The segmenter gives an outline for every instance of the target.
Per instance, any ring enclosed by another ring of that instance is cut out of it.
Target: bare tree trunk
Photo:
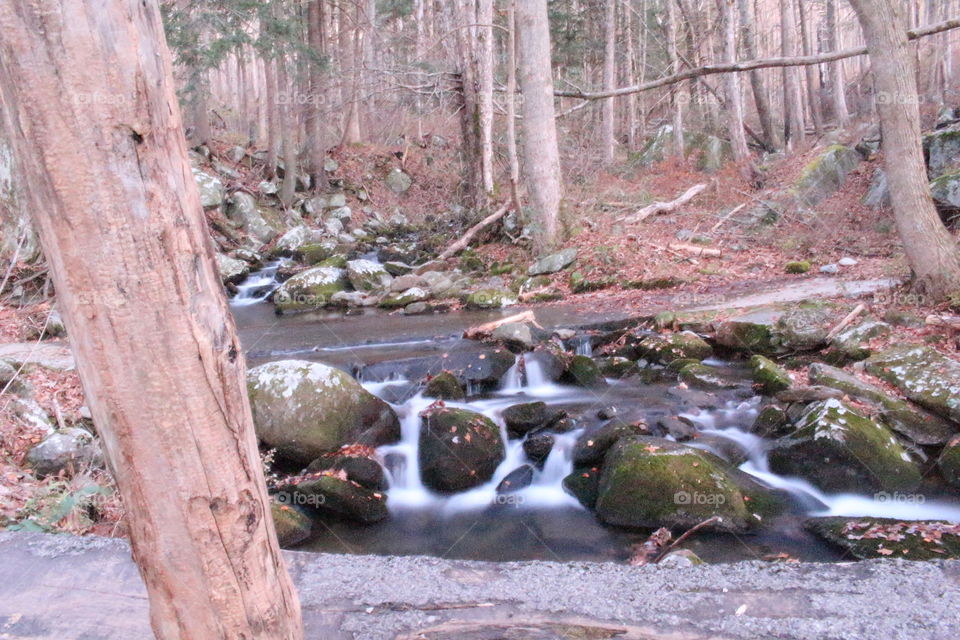
[[[457,21],[456,36],[458,64],[461,82],[461,93],[462,103],[460,107],[461,142],[464,166],[463,176],[466,189],[466,200],[475,208],[484,208],[487,203],[486,192],[484,185],[482,118],[480,111],[480,98],[475,40],[472,34],[476,31],[476,0],[457,0],[455,11]]]
[[[506,94],[507,124],[507,152],[509,165],[511,192],[516,216],[519,218],[522,212],[521,200],[519,190],[520,174],[516,140],[516,87],[517,83],[516,72],[517,65],[516,46],[516,37],[515,0],[506,0],[507,8],[507,71]]]
[[[603,88],[608,91],[615,88],[616,80],[616,0],[608,0],[606,3],[604,26],[605,51],[603,65]],[[609,165],[614,161],[616,142],[615,138],[616,98],[608,98],[603,101],[601,144],[603,163]]]
[[[846,98],[846,83],[844,73],[844,64],[842,60],[827,66],[829,74],[829,80],[834,116],[839,127],[844,128],[849,125],[850,119]],[[826,0],[827,39],[827,48],[832,51],[840,50],[841,46],[841,38],[837,0]]]
[[[494,17],[493,0],[477,0],[477,39],[476,46],[478,82],[478,106],[482,183],[486,201],[493,196],[494,188],[493,145],[493,87],[494,83],[493,24]]]
[[[744,113],[739,74],[731,73],[724,76],[724,83],[728,130],[734,159],[746,176],[751,177],[753,172],[751,168],[752,162],[746,139],[744,124]],[[724,57],[729,62],[735,62],[737,58],[737,21],[736,0],[718,0],[722,16]]]
[[[637,82],[636,70],[637,66],[634,39],[634,24],[635,16],[629,1],[623,14],[624,24],[624,38],[626,42],[626,60],[624,65],[627,85],[631,85]],[[637,149],[637,98],[636,94],[627,95],[626,106],[626,121],[627,145],[630,151]]]
[[[340,21],[339,53],[341,62],[341,74],[345,87],[343,95],[345,109],[341,145],[360,144],[362,139],[359,108],[361,68],[363,59],[361,51],[361,43],[362,33],[361,29],[362,9],[360,2],[356,0],[353,15],[349,17],[346,3],[341,0],[339,17]]]
[[[8,0],[0,4],[0,111],[20,165],[30,173],[24,187],[38,228],[90,408],[128,514],[133,552],[149,595],[151,624],[157,638],[265,639],[302,638],[299,603],[276,541],[245,385],[245,361],[223,293],[196,186],[191,173],[157,0],[105,0],[95,3],[54,0]],[[109,100],[76,100],[83,95],[111,96]]]
[[[321,99],[324,76],[321,63],[325,50],[323,20],[323,0],[310,0],[308,5],[307,24],[308,44],[311,54],[308,58],[310,92],[306,105],[306,115],[305,124],[308,159],[308,169],[313,189],[320,189],[327,183],[324,169],[325,153],[322,143],[322,129]]]
[[[750,72],[751,87],[764,141],[768,149],[777,150],[783,145],[778,130],[775,126],[769,99],[762,72],[755,69]],[[751,0],[739,0],[739,8],[744,52],[748,59],[758,58],[755,27],[751,5]]]
[[[278,85],[280,91],[279,110],[280,132],[282,141],[283,165],[284,172],[280,192],[280,199],[286,208],[291,206],[295,192],[298,168],[297,147],[297,122],[294,96],[295,92],[295,85],[288,72],[288,66],[293,66],[284,54],[280,54],[276,60]]]
[[[524,171],[530,203],[536,217],[537,227],[534,240],[537,251],[542,252],[551,249],[558,241],[558,218],[563,189],[554,108],[550,36],[546,0],[521,0],[515,7],[518,31],[519,83],[523,95],[522,112]]]
[[[276,175],[281,142],[280,96],[277,78],[277,71],[278,59],[276,57],[264,61],[266,80],[267,118],[267,126],[268,132],[266,166],[267,175],[272,178]]]
[[[680,86],[670,86],[670,95],[673,117],[673,139],[674,155],[681,160],[685,157],[683,102],[679,96]],[[666,33],[667,43],[667,56],[670,67],[670,73],[675,74],[679,72],[679,61],[677,49],[677,15],[674,0],[666,0],[667,8]]]
[[[817,67],[810,65],[805,68],[807,89],[808,105],[815,131],[817,136],[821,135],[823,128],[823,121],[821,99],[819,93],[819,80]],[[803,55],[808,56],[813,55],[813,50],[805,0],[797,0],[799,10],[802,46]]]
[[[785,139],[788,147],[792,149],[803,143],[805,136],[805,128],[803,116],[803,101],[798,68],[786,67],[783,71],[784,119]],[[793,0],[780,0],[781,16],[781,35],[782,55],[786,57],[794,56],[797,52],[796,41],[796,23],[793,6]]]
[[[885,165],[890,185],[891,199],[898,231],[913,272],[915,288],[931,298],[930,302],[938,302],[950,294],[960,292],[960,254],[952,237],[941,222],[930,195],[922,149],[920,116],[917,101],[918,94],[914,60],[906,37],[907,21],[905,7],[897,0],[850,0],[862,27],[870,54],[872,73],[877,94],[886,98],[877,101],[883,135]]]

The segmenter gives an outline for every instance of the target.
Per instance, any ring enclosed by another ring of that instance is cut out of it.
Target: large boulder
[[[279,311],[292,311],[314,309],[324,307],[332,302],[332,298],[336,293],[346,291],[350,285],[345,270],[334,267],[315,267],[302,272],[285,281],[274,294],[273,301]]]
[[[960,128],[951,127],[938,130],[925,136],[923,140],[924,151],[927,159],[928,177],[933,180],[947,173],[953,173],[960,170]]]
[[[311,507],[321,511],[331,512],[349,519],[364,523],[374,523],[387,518],[386,495],[381,492],[371,490],[345,478],[342,472],[322,472],[297,478],[293,482],[279,486],[280,494],[288,496],[287,500],[298,506]]]
[[[202,207],[207,208],[218,207],[224,202],[225,194],[225,190],[221,181],[216,177],[202,171],[193,167],[192,172],[199,191]]]
[[[838,492],[890,491],[910,491],[919,484],[921,477],[919,469],[905,449],[896,439],[888,428],[862,415],[840,400],[830,399],[811,404],[796,422],[796,431],[776,442],[769,455],[771,469],[777,473],[805,478],[825,491]]]
[[[257,435],[267,447],[276,449],[282,457],[304,463],[310,462],[324,454],[335,451],[344,445],[356,443],[377,446],[398,440],[400,436],[400,422],[390,405],[371,394],[345,372],[320,363],[296,360],[282,360],[258,366],[248,371],[247,384]]]
[[[229,195],[225,212],[226,217],[238,227],[242,229],[253,238],[263,244],[267,243],[274,239],[282,228],[278,219],[268,220],[268,215],[258,207],[253,196],[245,192],[237,191]]]
[[[729,349],[751,353],[770,354],[776,351],[773,341],[773,337],[771,323],[758,319],[744,317],[725,321],[719,324],[716,330],[715,339],[718,344]]]
[[[68,427],[49,435],[40,442],[29,449],[26,458],[27,465],[32,468],[38,477],[54,475],[62,471],[78,471],[91,467],[98,468],[103,466],[103,455],[99,442],[86,430],[75,427]]]
[[[276,499],[271,502],[271,513],[280,546],[284,548],[290,548],[302,542],[310,537],[312,529],[312,520],[298,509],[290,505],[282,503]],[[285,494],[283,500],[287,500]]]
[[[216,259],[221,279],[224,284],[231,283],[237,283],[243,280],[250,272],[250,265],[244,261],[239,259],[233,258],[221,253],[216,253]]]
[[[929,410],[955,422],[960,423],[960,362],[947,357],[931,347],[916,345],[901,345],[873,355],[865,361],[868,372],[899,388],[909,399]]]
[[[419,446],[419,461],[424,484],[437,492],[448,493],[466,490],[482,484],[490,479],[505,455],[504,444],[499,427],[484,415],[467,410],[438,406],[421,413],[422,423]]]
[[[618,526],[652,528],[664,526],[690,528],[714,516],[721,516],[712,528],[727,531],[745,531],[755,528],[774,507],[776,500],[764,489],[745,474],[730,467],[711,454],[664,439],[649,437],[620,439],[605,455],[599,483],[596,512],[601,521]]]
[[[347,261],[346,268],[346,274],[354,289],[358,291],[379,291],[389,289],[393,278],[380,263],[364,259]]]
[[[807,206],[814,206],[830,196],[843,185],[849,173],[858,166],[862,158],[854,149],[841,145],[833,145],[805,168],[796,186],[796,194],[801,203]]]
[[[929,445],[944,444],[959,430],[960,426],[929,412],[914,407],[902,400],[891,395],[882,389],[838,368],[821,363],[813,363],[808,370],[808,377],[811,383],[825,386],[840,390],[849,396],[877,407],[881,420],[891,428],[913,442],[920,445]]]
[[[577,257],[577,248],[569,248],[544,257],[538,260],[528,268],[528,276],[534,276],[554,273],[563,269],[573,263]]]
[[[707,342],[692,332],[681,332],[668,335],[651,335],[639,342],[636,349],[639,356],[651,361],[667,364],[682,359],[688,359],[703,360],[713,355],[713,349]]]

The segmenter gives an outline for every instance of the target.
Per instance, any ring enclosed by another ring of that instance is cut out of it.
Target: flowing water
[[[614,408],[625,420],[644,419],[650,424],[667,414],[688,417],[699,431],[689,443],[727,459],[764,484],[790,496],[790,509],[753,535],[700,533],[684,545],[711,563],[756,558],[784,552],[804,560],[833,560],[840,556],[801,527],[806,516],[831,515],[960,520],[960,503],[942,500],[908,501],[893,495],[828,495],[801,479],[778,476],[768,469],[767,442],[748,431],[758,412],[760,398],[752,396],[744,365],[711,360],[706,363],[744,381],[741,388],[718,393],[720,408],[702,410],[670,380],[645,384],[636,379],[610,380],[607,388],[591,390],[550,382],[534,354],[523,355],[503,377],[496,392],[469,389],[466,401],[446,404],[482,413],[498,424],[505,444],[504,458],[489,481],[469,491],[449,496],[431,492],[422,482],[418,459],[420,413],[434,401],[421,395],[420,381],[397,378],[395,363],[481,348],[477,343],[459,338],[465,328],[515,311],[462,312],[431,316],[403,317],[369,309],[354,317],[335,311],[276,317],[268,304],[255,304],[268,295],[278,263],[241,285],[233,306],[250,366],[271,360],[296,358],[320,361],[351,371],[370,392],[392,404],[401,420],[402,439],[377,451],[387,473],[389,519],[372,525],[359,525],[328,516],[317,520],[314,536],[302,549],[351,553],[416,554],[487,560],[626,560],[631,545],[643,541],[650,532],[607,528],[563,489],[561,480],[573,470],[572,451],[578,437],[607,423],[597,413]],[[501,415],[509,405],[537,400],[577,417],[577,430],[554,434],[556,444],[528,487],[512,493],[498,494],[497,487],[507,474],[528,462],[521,439],[508,439]],[[575,314],[561,308],[537,316],[544,326],[574,325]],[[591,341],[582,335],[570,344],[580,355],[591,355]]]

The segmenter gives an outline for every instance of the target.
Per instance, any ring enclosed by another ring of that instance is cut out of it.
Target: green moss
[[[599,290],[611,287],[616,284],[614,280],[609,278],[589,279],[583,275],[580,271],[575,271],[570,274],[569,281],[569,285],[573,293],[581,293]]]
[[[703,360],[713,355],[713,349],[708,343],[695,334],[688,332],[678,332],[668,336],[654,335],[648,337],[641,341],[637,347],[639,355],[649,360],[667,364],[679,359],[686,359]]]
[[[960,532],[955,524],[944,522],[903,522],[891,519],[866,518],[829,517],[808,520],[805,527],[818,536],[844,550],[851,556],[858,559],[870,559],[883,558],[913,560],[935,560],[960,558]]]
[[[465,398],[464,390],[462,386],[455,376],[450,372],[444,371],[430,379],[425,388],[423,396],[431,398],[436,398],[446,400],[461,400]]]
[[[312,528],[312,521],[297,508],[288,504],[280,504],[276,498],[271,504],[271,513],[280,546],[284,548],[290,548],[309,538]],[[289,501],[289,494],[284,494],[282,500]]]
[[[789,274],[802,274],[807,273],[811,267],[810,261],[803,260],[805,261],[798,261],[788,262],[785,266],[785,272]]]
[[[767,358],[761,355],[753,355],[750,361],[754,381],[759,387],[762,392],[767,395],[773,395],[790,387],[792,383],[788,373],[783,369]]]
[[[606,385],[606,382],[598,366],[591,358],[581,355],[575,355],[571,360],[564,374],[564,379],[580,386],[587,387],[596,387]]]

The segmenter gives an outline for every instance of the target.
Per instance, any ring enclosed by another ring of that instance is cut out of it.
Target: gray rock
[[[200,194],[201,204],[204,208],[208,208],[220,206],[224,202],[225,192],[222,182],[216,177],[193,167],[192,172]]]
[[[359,291],[378,291],[389,289],[393,278],[381,264],[370,260],[360,259],[347,262],[346,270],[347,276],[354,288]]]
[[[216,259],[221,279],[224,284],[229,283],[236,283],[242,280],[250,271],[250,266],[245,261],[233,258],[221,253],[216,253]]]
[[[912,401],[929,410],[955,422],[960,423],[960,362],[943,355],[931,347],[915,345],[901,345],[875,354],[866,360],[866,367],[868,372],[896,386]]]
[[[99,443],[93,435],[81,428],[67,428],[50,435],[29,450],[26,459],[27,463],[40,478],[71,469],[75,471],[90,467],[98,468],[103,466],[103,454]]]
[[[932,197],[938,206],[950,209],[960,209],[960,173],[953,173],[943,175],[934,180],[930,185]]]
[[[803,351],[816,349],[823,345],[829,332],[832,315],[828,310],[817,308],[797,308],[789,311],[781,316],[776,322],[773,329],[777,342],[782,349]]]
[[[883,169],[877,169],[874,174],[867,192],[863,200],[864,204],[873,209],[889,208],[891,205],[889,186],[889,181],[885,172]]]
[[[316,242],[320,240],[312,230],[305,226],[301,225],[288,230],[277,242],[275,246],[275,250],[290,252],[296,251],[306,244]]]
[[[325,207],[332,209],[338,209],[346,207],[346,195],[343,193],[333,193],[328,196],[327,201]]]
[[[405,193],[410,187],[412,184],[412,180],[409,175],[408,175],[398,168],[394,168],[387,174],[385,181],[387,185],[394,193],[401,194]]]
[[[414,287],[429,288],[430,284],[427,279],[415,274],[408,274],[395,277],[390,285],[389,290],[393,292],[401,292]]]
[[[528,275],[533,276],[558,272],[573,263],[577,257],[577,248],[568,248],[556,253],[541,258],[528,268]]]
[[[340,291],[331,295],[330,300],[330,304],[351,307],[372,307],[377,305],[379,301],[377,297],[367,293],[356,291]]]
[[[507,345],[525,350],[530,350],[534,348],[538,342],[534,337],[531,327],[527,324],[523,323],[507,323],[496,328],[491,334],[492,339],[503,343]]]
[[[841,266],[846,267],[858,265],[858,261],[856,259],[849,257],[844,257],[839,260],[838,263]]]
[[[819,269],[820,272],[826,274],[835,274],[839,273],[839,265],[832,263],[821,266]]]
[[[928,173],[929,179],[934,180],[940,176],[960,170],[960,128],[955,126],[938,130],[923,137],[923,145],[927,157]]]
[[[331,303],[333,295],[345,291],[350,284],[345,270],[334,267],[316,267],[302,272],[285,281],[274,294],[273,301],[279,311],[292,311],[321,308]]]
[[[268,220],[266,215],[257,205],[253,197],[248,193],[237,191],[228,196],[225,212],[226,217],[238,227],[262,244],[268,243],[279,234],[281,227],[279,220]]]
[[[344,230],[343,222],[336,218],[331,218],[324,221],[324,228],[327,234],[334,236],[339,236]]]
[[[279,190],[278,186],[274,182],[268,181],[263,181],[259,183],[258,188],[259,192],[265,195],[275,195]]]
[[[849,173],[861,163],[861,156],[853,149],[840,145],[834,145],[829,148],[819,157],[806,167],[796,187],[797,196],[801,203],[807,206],[814,206],[834,193],[844,184]]]

